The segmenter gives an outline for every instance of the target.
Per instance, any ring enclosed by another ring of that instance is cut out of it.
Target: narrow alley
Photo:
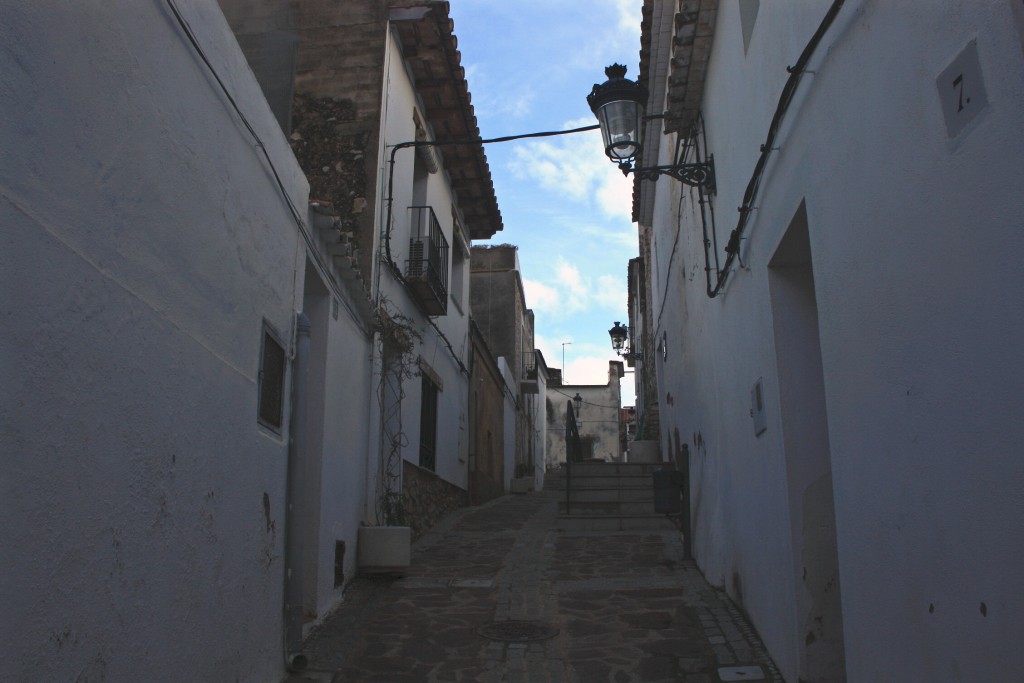
[[[736,680],[782,681],[753,631],[726,594],[709,586],[693,562],[684,559],[680,534],[670,528],[606,531],[558,530],[557,504],[562,492],[549,490],[508,496],[454,513],[415,544],[412,565],[404,576],[358,577],[347,589],[343,603],[307,640],[308,670],[288,683],[368,681],[395,683],[408,681],[555,682],[613,681],[617,683],[668,681],[695,683]]]
[[[1024,0],[537,0],[522,2],[456,0],[47,0],[5,3],[0,20],[0,611],[0,683],[227,683],[578,682],[969,683],[1010,679],[1024,670],[1024,361]]]

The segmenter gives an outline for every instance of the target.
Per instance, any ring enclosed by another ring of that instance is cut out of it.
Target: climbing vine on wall
[[[415,351],[422,337],[409,317],[393,311],[386,300],[382,300],[377,315],[377,325],[380,333],[382,362],[378,389],[377,393],[381,417],[381,438],[375,509],[376,523],[388,526],[402,526],[407,524],[406,515],[402,499],[402,450],[409,444],[402,425],[402,405],[405,397],[404,386],[405,381],[420,375]]]

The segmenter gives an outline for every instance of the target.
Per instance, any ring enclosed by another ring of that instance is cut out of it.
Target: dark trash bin
[[[656,512],[666,514],[681,512],[680,492],[685,480],[683,473],[673,469],[658,469],[653,472],[654,506]]]

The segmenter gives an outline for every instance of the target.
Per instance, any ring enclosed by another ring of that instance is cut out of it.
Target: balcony
[[[428,316],[446,316],[448,297],[449,244],[442,231],[432,207],[426,206],[409,207],[410,217],[410,242],[409,257],[406,264],[406,284],[413,297]]]

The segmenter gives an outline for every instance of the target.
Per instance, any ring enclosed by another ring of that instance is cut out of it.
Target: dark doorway
[[[786,463],[794,571],[796,576],[798,639],[801,651],[800,679],[808,683],[845,681],[845,661],[831,461],[817,305],[806,206],[801,204],[769,264],[769,279],[778,374],[780,406]]]

